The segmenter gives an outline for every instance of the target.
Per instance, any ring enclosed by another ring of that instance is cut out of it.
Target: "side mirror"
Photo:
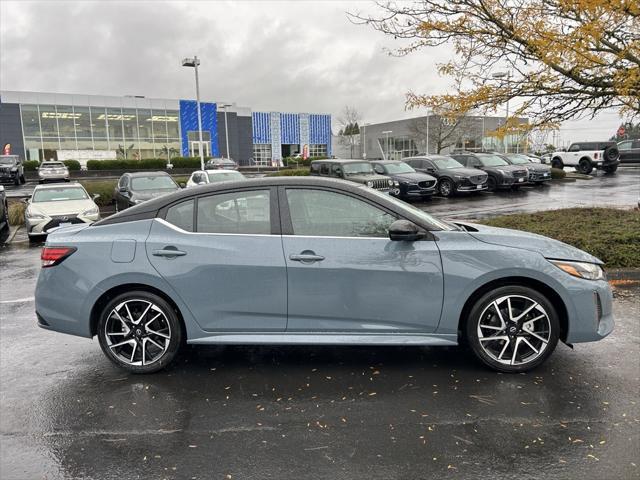
[[[100,199],[100,194],[93,194],[92,197],[94,201],[98,199],[99,197]]]
[[[388,230],[390,240],[395,241],[408,241],[410,242],[419,240],[425,237],[425,233],[415,224],[406,220],[397,220],[391,224]]]
[[[205,181],[201,181],[196,184],[200,185],[206,185],[206,182]]]

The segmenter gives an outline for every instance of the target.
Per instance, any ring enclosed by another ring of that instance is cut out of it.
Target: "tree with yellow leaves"
[[[627,119],[640,117],[640,0],[423,0],[415,3],[391,3],[377,4],[381,11],[371,16],[351,14],[353,20],[368,24],[380,31],[408,42],[395,52],[404,55],[426,48],[450,45],[454,47],[455,58],[439,67],[440,73],[453,79],[453,92],[440,95],[425,95],[413,92],[407,93],[407,107],[412,108],[425,106],[457,118],[472,110],[490,112],[514,98],[516,105],[503,129],[502,134],[523,128],[514,117],[529,116],[529,128],[552,128],[562,121],[593,116],[606,109],[616,109]]]

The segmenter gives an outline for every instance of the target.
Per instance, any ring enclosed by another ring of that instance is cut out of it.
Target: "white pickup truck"
[[[616,143],[612,141],[607,141],[603,142],[584,142],[572,143],[566,151],[559,151],[551,153],[551,167],[562,169],[566,166],[570,166],[575,167],[578,172],[584,174],[589,174],[595,169],[602,169],[606,173],[612,173],[616,171],[618,167],[620,154]]]

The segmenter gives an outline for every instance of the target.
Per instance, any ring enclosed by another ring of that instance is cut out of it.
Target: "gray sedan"
[[[597,257],[547,237],[479,225],[447,223],[388,195],[351,182],[319,178],[275,177],[219,183],[187,189],[142,203],[92,225],[77,225],[54,230],[42,251],[42,266],[35,293],[35,308],[41,328],[90,338],[96,335],[107,358],[129,372],[150,373],[168,366],[184,342],[196,345],[227,344],[301,344],[453,346],[465,341],[482,364],[502,372],[524,372],[539,365],[550,356],[559,340],[571,344],[601,340],[613,330],[612,293]]]

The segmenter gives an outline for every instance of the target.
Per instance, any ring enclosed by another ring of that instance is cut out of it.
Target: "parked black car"
[[[633,140],[626,140],[618,143],[618,148],[620,155],[619,159],[621,163],[635,163],[640,162],[640,139]]]
[[[429,174],[418,172],[408,164],[402,161],[372,161],[371,163],[375,172],[380,175],[384,175],[399,183],[397,196],[402,199],[409,199],[413,198],[424,199],[430,199],[436,191],[437,179]]]
[[[315,176],[330,177],[339,178],[354,182],[363,184],[378,191],[387,192],[395,195],[399,194],[399,183],[388,177],[379,175],[374,172],[372,164],[368,161],[358,160],[336,159],[324,159],[311,162],[310,171],[310,175]]]
[[[487,181],[488,175],[475,169],[466,168],[456,160],[449,156],[432,154],[407,158],[403,160],[418,171],[427,173],[436,177],[438,181],[438,192],[441,196],[448,197],[458,193],[483,191],[487,189]]]
[[[9,234],[10,229],[9,227],[8,210],[8,206],[4,186],[0,185],[0,244],[5,242]]]
[[[205,163],[205,170],[223,169],[230,170],[237,170],[238,166],[236,162],[231,159],[223,158],[212,158]]]
[[[539,185],[548,182],[552,179],[550,166],[532,162],[528,156],[520,154],[509,153],[505,154],[500,154],[498,155],[512,165],[519,165],[526,168],[528,171],[528,179],[529,183]]]
[[[121,176],[116,186],[114,194],[114,199],[116,206],[116,211],[124,210],[129,207],[160,196],[177,191],[181,188],[172,178],[168,173],[160,171],[155,172],[144,172],[126,173]]]
[[[518,165],[510,165],[506,160],[495,154],[464,152],[450,155],[455,159],[465,166],[482,170],[488,174],[487,183],[487,188],[490,192],[502,188],[516,188],[527,183],[528,179],[528,172],[526,168]]]
[[[12,182],[16,185],[23,184],[26,182],[24,175],[24,167],[21,158],[17,155],[0,155],[0,182]]]

